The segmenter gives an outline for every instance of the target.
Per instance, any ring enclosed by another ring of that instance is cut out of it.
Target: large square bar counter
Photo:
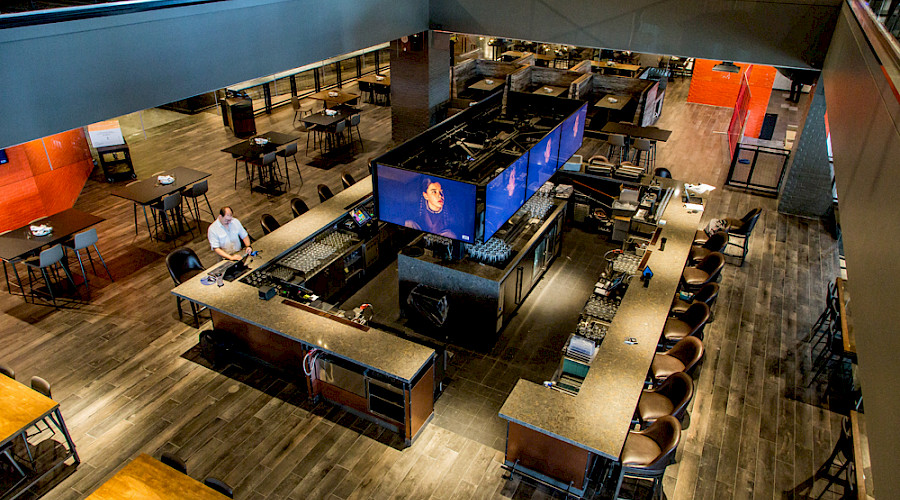
[[[319,396],[400,433],[409,444],[433,415],[434,391],[434,350],[381,331],[338,318],[326,312],[276,296],[268,301],[260,299],[257,287],[235,280],[221,286],[201,284],[201,279],[208,273],[201,273],[172,290],[172,294],[207,307],[211,312],[215,330],[227,332],[235,349],[292,374],[307,378],[310,397]],[[253,248],[261,254],[247,264],[252,271],[277,260],[345,218],[349,211],[370,199],[372,191],[371,178],[366,178],[253,243]],[[318,357],[315,363],[306,356],[314,352]],[[308,360],[311,368],[303,368]],[[380,240],[376,233],[371,240]]]
[[[655,273],[647,288],[634,280],[624,296],[577,395],[572,395],[520,379],[501,408],[498,416],[509,421],[505,462],[508,467],[545,481],[558,487],[582,494],[588,486],[590,472],[598,456],[615,461],[619,458],[659,340],[683,271],[702,213],[688,210],[681,201],[682,182],[658,179],[664,187],[673,187],[673,195],[661,218],[666,221],[659,236],[667,239],[664,251],[655,245],[646,265]],[[630,336],[638,341],[633,345],[624,343]]]

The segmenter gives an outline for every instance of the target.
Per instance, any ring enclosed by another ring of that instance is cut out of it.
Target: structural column
[[[813,86],[805,119],[801,121],[800,130],[787,166],[779,198],[778,211],[785,214],[821,218],[828,214],[832,204],[832,171],[829,163],[826,138],[825,116],[826,106],[822,78]]]
[[[422,132],[442,119],[446,103],[450,97],[450,66],[452,56],[449,33],[426,31],[391,41],[391,86],[392,138],[395,143],[400,143]]]

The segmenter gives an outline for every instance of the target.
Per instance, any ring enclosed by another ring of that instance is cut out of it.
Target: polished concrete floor
[[[191,477],[217,476],[235,487],[236,498],[545,498],[562,496],[517,477],[508,480],[500,467],[503,455],[498,425],[474,426],[476,419],[496,422],[494,410],[518,377],[540,380],[558,357],[552,338],[571,327],[545,308],[554,301],[553,288],[562,284],[576,291],[595,277],[568,271],[568,259],[580,252],[591,253],[590,240],[569,237],[562,256],[529,297],[533,304],[513,320],[541,325],[530,333],[514,329],[489,352],[458,351],[452,362],[451,383],[437,404],[435,418],[412,447],[403,448],[391,434],[325,404],[311,405],[298,385],[243,362],[215,371],[197,355],[198,332],[188,317],[178,319],[163,258],[178,245],[193,247],[208,266],[215,261],[203,234],[212,217],[204,214],[200,230],[169,244],[150,241],[142,222],[136,235],[131,204],[109,195],[111,185],[90,179],[75,206],[106,218],[98,227],[100,247],[116,281],[88,273],[91,288],[80,287],[76,297],[57,310],[45,304],[25,303],[20,296],[0,295],[0,361],[14,367],[21,382],[36,374],[49,380],[84,462],[76,469],[68,468],[45,490],[47,498],[83,498],[138,453],[174,452],[186,460]],[[776,201],[722,188],[728,164],[725,130],[731,110],[685,103],[689,80],[671,83],[660,126],[674,131],[670,142],[659,145],[658,164],[670,169],[675,177],[716,186],[703,218],[739,216],[756,205],[764,208],[744,266],[726,266],[715,322],[706,328],[706,357],[696,376],[696,394],[676,461],[667,471],[664,485],[667,498],[804,498],[817,496],[825,484],[809,479],[830,452],[838,436],[841,402],[827,387],[827,376],[810,384],[812,356],[804,338],[821,309],[825,285],[838,274],[837,244],[820,222],[777,214]],[[304,182],[276,198],[250,192],[243,178],[234,189],[234,161],[219,150],[237,141],[214,114],[204,113],[164,122],[128,139],[140,178],[176,165],[210,171],[210,200],[214,208],[228,203],[252,234],[261,237],[258,216],[269,212],[283,222],[290,217],[289,199],[298,195],[314,206],[319,182],[340,191],[340,173],[365,176],[367,160],[390,147],[390,110],[365,103],[361,128],[364,143],[337,157],[323,158],[313,151],[299,158]],[[257,119],[257,131],[295,132],[304,145],[307,135],[292,122],[293,110],[283,109]],[[527,357],[537,369],[526,374],[519,361]],[[604,149],[602,144],[587,142],[583,154]],[[576,311],[581,305],[577,296],[562,301]]]

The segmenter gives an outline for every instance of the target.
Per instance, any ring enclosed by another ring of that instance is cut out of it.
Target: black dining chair
[[[233,498],[233,489],[228,485],[222,481],[213,477],[209,477],[204,480],[204,484],[209,487],[228,497],[229,498]]]
[[[198,274],[205,269],[196,253],[191,248],[183,247],[174,250],[167,255],[166,260],[166,265],[172,279],[176,286],[180,285],[185,281]],[[198,308],[196,304],[192,301],[188,301],[190,305],[195,323],[199,328],[199,317],[198,313],[204,309],[204,307]],[[176,302],[179,318],[183,317],[181,301],[186,300],[176,295]]]
[[[359,113],[356,113],[351,115],[347,122],[347,129],[349,137],[351,144],[353,140],[353,130],[355,127],[357,137],[359,142],[362,147],[363,144],[359,129],[359,125],[361,121],[361,117]]]
[[[171,453],[166,452],[161,454],[160,458],[160,462],[174,469],[183,474],[187,475],[187,467],[184,461],[175,455]]]

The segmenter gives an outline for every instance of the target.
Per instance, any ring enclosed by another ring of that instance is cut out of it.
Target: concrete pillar
[[[832,174],[828,159],[826,140],[825,115],[826,107],[822,78],[812,89],[810,103],[800,127],[784,176],[778,202],[778,211],[785,214],[821,218],[828,214],[832,204]]]
[[[449,33],[426,31],[391,41],[391,81],[392,139],[398,144],[420,133],[443,119],[447,101],[450,97],[450,68],[452,53]]]

